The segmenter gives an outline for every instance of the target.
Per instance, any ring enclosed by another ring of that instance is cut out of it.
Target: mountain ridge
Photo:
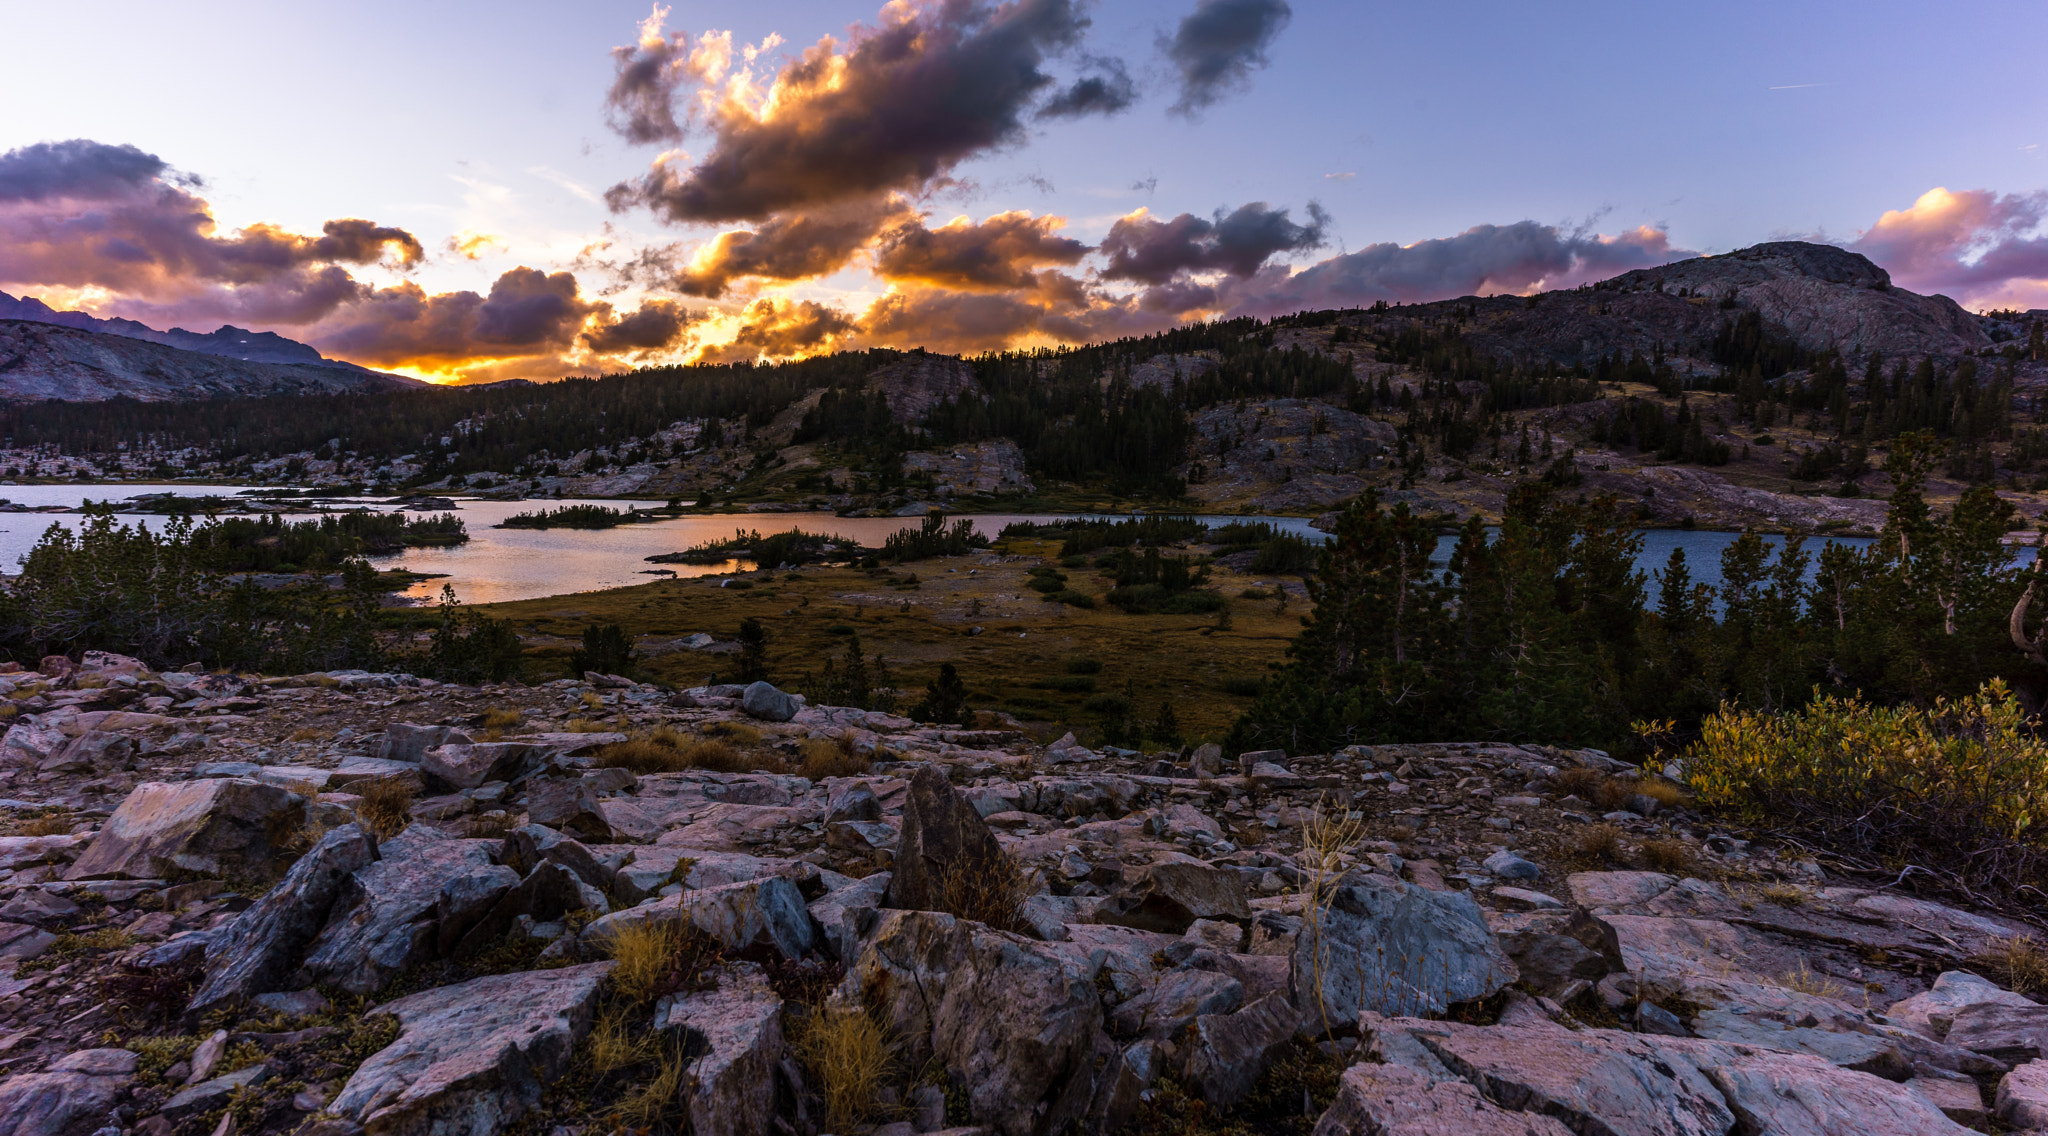
[[[180,348],[126,335],[75,328],[56,323],[0,318],[0,399],[17,402],[48,400],[96,402],[119,398],[160,401],[399,390],[428,385],[420,381],[326,361],[311,363],[250,360]]]

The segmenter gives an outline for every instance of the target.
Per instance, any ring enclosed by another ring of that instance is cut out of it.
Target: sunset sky
[[[788,356],[871,345],[975,351],[1141,333],[1197,318],[1567,286],[1670,259],[1786,238],[1829,240],[1868,254],[1905,286],[1982,307],[2048,308],[2048,92],[2039,59],[2048,13],[2040,3],[1381,4],[1331,0],[1012,0],[807,0],[646,3],[116,3],[92,6],[6,3],[0,90],[0,291],[162,327],[271,329],[355,362],[449,382],[588,374],[658,362]]]

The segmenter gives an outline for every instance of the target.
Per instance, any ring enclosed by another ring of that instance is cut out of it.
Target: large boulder
[[[109,818],[83,856],[66,873],[65,879],[129,878],[145,879],[192,873],[214,875],[237,871],[259,873],[269,870],[307,821],[308,803],[304,797],[278,786],[243,778],[217,778],[174,783],[146,782],[136,787]]]
[[[38,767],[44,771],[80,773],[100,773],[134,769],[137,749],[135,742],[125,735],[101,730],[92,730],[68,740]]]
[[[582,778],[536,777],[527,782],[527,811],[530,824],[570,831],[595,842],[606,842],[612,839],[613,831],[603,803],[591,784]]]
[[[1554,1026],[1484,1026],[1372,1016],[1362,1021],[1375,1055],[1436,1080],[1462,1080],[1499,1107],[1557,1118],[1572,1132],[1620,1136],[1721,1136],[1730,1132],[1843,1136],[1962,1136],[1966,1131],[1913,1089],[1869,1074],[1841,1068],[1813,1056],[1712,1041],[1657,1036],[1602,1029],[1572,1031]]]
[[[764,681],[756,681],[746,687],[741,697],[741,708],[749,716],[766,721],[787,722],[795,717],[800,707],[795,698]]]
[[[1396,1064],[1359,1063],[1346,1070],[1340,1079],[1337,1097],[1319,1119],[1312,1136],[1573,1136],[1573,1130],[1551,1116],[1506,1110],[1485,1099],[1472,1085],[1456,1080],[1437,1080],[1425,1073]]]
[[[756,946],[773,947],[788,959],[800,958],[813,949],[818,935],[799,889],[788,879],[778,875],[759,879],[673,894],[597,919],[584,929],[583,942],[599,947],[624,927],[648,924],[692,926],[735,952]]]
[[[407,996],[369,1011],[396,1017],[401,1031],[396,1041],[363,1062],[327,1107],[328,1113],[382,1136],[492,1136],[513,1124],[538,1100],[544,1088],[567,1070],[574,1046],[588,1030],[600,989],[612,963],[602,963],[490,976]]]
[[[1960,971],[1946,971],[1938,975],[1930,989],[1895,1003],[1885,1013],[1886,1018],[1935,1040],[1946,1040],[1957,1013],[1972,1006],[1994,1004],[2015,1007],[2033,1007],[2038,1004],[2021,994],[2005,990],[1978,975]]]
[[[438,954],[436,915],[447,884],[477,873],[495,881],[489,841],[448,839],[429,829],[416,825],[380,847],[380,859],[354,872],[334,907],[329,921],[309,947],[302,969],[313,982],[332,984],[352,993],[370,993],[382,988],[394,975]]]
[[[1333,890],[1326,906],[1305,921],[1294,942],[1290,979],[1305,1028],[1323,1029],[1355,1022],[1361,1012],[1412,1014],[1442,1012],[1454,1003],[1491,994],[1516,980],[1516,971],[1473,899],[1466,892],[1439,892],[1366,873],[1351,873]]]
[[[1168,934],[1182,934],[1199,919],[1248,922],[1252,916],[1241,873],[1231,868],[1181,861],[1154,864],[1144,868],[1129,890],[1097,916],[1102,921]]]
[[[809,904],[807,909],[820,928],[824,943],[834,957],[844,963],[851,962],[858,954],[863,936],[873,925],[886,896],[891,877],[891,873],[879,872],[827,893]]]
[[[2035,1005],[2012,1005],[1988,1001],[1967,1006],[1955,1012],[1945,1040],[1948,1045],[1976,1052],[2010,1064],[2018,1064],[2048,1056],[2048,1008]]]
[[[1608,974],[1626,970],[1620,944],[1614,929],[1582,908],[1538,912],[1510,917],[1510,925],[1499,932],[1501,947],[1516,966],[1521,979],[1538,992],[1555,996],[1576,980],[1595,983]]]
[[[995,879],[1004,869],[1005,852],[977,810],[952,786],[943,767],[926,764],[912,776],[903,808],[902,826],[888,893],[888,906],[902,910],[943,911],[948,879]]]
[[[1200,1097],[1215,1107],[1227,1107],[1242,1098],[1265,1072],[1272,1059],[1292,1039],[1301,1023],[1299,1012],[1285,993],[1275,993],[1228,1014],[1205,1014],[1195,1018],[1193,1031],[1188,1038],[1184,1080]]]
[[[486,742],[482,743],[449,743],[424,751],[418,766],[431,782],[438,782],[456,790],[474,789],[490,781],[515,781],[532,771],[548,751],[546,747],[530,742]]]
[[[699,1136],[763,1136],[776,1131],[778,1072],[788,1048],[782,1026],[782,999],[773,992],[758,964],[741,964],[718,971],[712,988],[668,996],[656,1005],[655,1029],[675,1032],[692,1068],[684,1102],[691,1132]]]
[[[469,735],[455,727],[394,722],[388,724],[374,755],[378,759],[414,764],[418,764],[428,750],[450,743],[468,743],[471,739]]]
[[[903,1059],[912,1066],[934,1061],[964,1093],[971,1120],[997,1136],[1040,1136],[1059,1131],[1084,1116],[1095,1086],[1098,1044],[1113,1054],[1101,1032],[1101,1001],[1094,982],[1100,963],[1064,944],[1041,943],[932,911],[886,911],[832,1000],[848,1007],[873,1006],[904,1045]]]
[[[7,1136],[87,1136],[102,1130],[131,1082],[139,1061],[136,1053],[121,1049],[93,1049],[74,1052],[56,1060],[44,1072],[15,1075],[0,1083],[0,1134]]]
[[[306,946],[323,927],[334,904],[356,872],[372,863],[378,854],[374,842],[355,824],[331,830],[291,867],[283,880],[210,940],[206,958],[206,979],[190,1001],[189,1013],[197,1014],[219,1005],[236,1003],[253,995],[275,991],[292,970]]]
[[[552,923],[572,912],[587,910],[608,911],[608,905],[602,894],[568,869],[552,862],[544,862],[504,893],[454,944],[450,952],[457,959],[469,958],[496,945],[524,915],[537,923]]]

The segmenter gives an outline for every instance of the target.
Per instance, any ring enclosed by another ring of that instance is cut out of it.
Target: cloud
[[[506,247],[502,239],[492,234],[469,231],[465,231],[448,239],[445,245],[447,250],[472,261],[479,260],[484,252],[494,249],[503,251]]]
[[[1092,114],[1115,114],[1129,107],[1137,98],[1136,87],[1121,59],[1091,56],[1084,60],[1095,73],[1085,74],[1040,107],[1037,113],[1039,117],[1080,117]]]
[[[1212,221],[1184,213],[1164,222],[1154,219],[1143,208],[1116,221],[1101,246],[1108,259],[1101,277],[1162,285],[1184,272],[1224,271],[1239,276],[1251,276],[1274,254],[1311,250],[1322,245],[1329,217],[1316,203],[1309,204],[1310,224],[1302,225],[1291,222],[1287,208],[1272,209],[1263,202],[1252,202],[1226,214],[1219,208]]]
[[[857,26],[844,45],[827,36],[782,68],[763,89],[746,66],[734,72],[720,89],[701,92],[713,145],[702,161],[685,169],[686,156],[666,154],[639,180],[616,185],[605,195],[614,211],[643,205],[673,223],[712,223],[759,220],[779,212],[924,189],[968,157],[1020,139],[1030,107],[1055,80],[1042,69],[1047,56],[1074,48],[1088,22],[1072,0],[1019,0],[994,7],[966,0],[891,1],[876,27]],[[666,140],[669,122],[644,114],[637,121]],[[639,52],[652,53],[644,34]]]
[[[582,341],[592,351],[605,355],[662,350],[676,346],[683,339],[688,328],[703,317],[672,301],[652,300],[623,317],[601,319],[582,335]]]
[[[718,82],[731,64],[731,35],[707,33],[692,50],[686,33],[668,35],[662,25],[670,9],[656,5],[641,26],[636,44],[612,49],[616,74],[604,102],[611,127],[632,143],[643,144],[681,141],[685,128],[675,117],[674,95],[684,86]]]
[[[863,200],[810,210],[783,213],[752,229],[722,233],[669,281],[668,286],[688,296],[719,298],[737,277],[756,277],[780,280],[800,280],[823,276],[843,267],[886,226],[909,216],[908,207],[894,200]]]
[[[1884,267],[1900,285],[1915,291],[1946,293],[1973,307],[2048,307],[2048,235],[2042,228],[2048,217],[2048,191],[2001,195],[1989,190],[1952,191],[1938,187],[1922,195],[1908,209],[1887,211],[1849,247]]]
[[[38,202],[56,198],[103,199],[129,193],[164,179],[169,168],[162,160],[131,145],[110,145],[81,138],[64,141],[33,144],[0,154],[0,202]]]
[[[421,242],[406,230],[353,217],[328,221],[316,237],[261,223],[222,235],[207,202],[190,191],[197,179],[173,177],[167,163],[134,147],[74,140],[32,145],[0,154],[0,284],[112,293],[125,314],[306,323],[361,295],[365,289],[341,266],[386,263],[403,270],[418,265],[426,256]]]
[[[1171,109],[1188,117],[1248,84],[1252,72],[1268,65],[1266,51],[1291,18],[1291,9],[1285,0],[1200,0],[1194,11],[1182,20],[1171,40],[1162,40],[1162,47],[1180,74],[1180,96]]]
[[[1671,248],[1666,232],[1645,226],[1616,236],[1570,232],[1529,220],[1507,225],[1477,225],[1453,237],[1426,240],[1407,245],[1381,243],[1330,258],[1280,278],[1265,277],[1229,296],[1234,312],[1268,314],[1305,309],[1358,306],[1380,301],[1421,302],[1467,295],[1483,295],[1560,288],[1698,254]]]
[[[755,301],[745,311],[739,331],[730,342],[708,348],[699,359],[704,362],[738,362],[760,358],[783,359],[828,352],[856,328],[855,320],[844,312],[813,301],[793,301],[772,297]]]
[[[1085,243],[1056,235],[1064,225],[1063,218],[1014,211],[996,214],[977,224],[963,216],[935,229],[913,218],[884,234],[875,251],[875,270],[883,278],[945,288],[981,292],[1039,288],[1040,281],[1034,270],[1052,265],[1073,266],[1092,250]]]
[[[313,345],[353,360],[381,366],[408,365],[433,370],[451,370],[481,360],[550,355],[570,349],[588,316],[607,310],[604,304],[583,298],[574,275],[566,272],[549,273],[523,266],[500,274],[486,297],[469,290],[430,295],[410,280],[389,288],[375,289],[314,329]]]

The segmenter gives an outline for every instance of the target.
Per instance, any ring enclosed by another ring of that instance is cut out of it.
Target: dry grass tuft
[[[1629,800],[1638,790],[1638,782],[1606,777],[1595,789],[1591,800],[1602,809],[1611,811],[1623,808],[1628,804]]]
[[[679,1045],[669,1045],[660,1055],[658,1072],[649,1083],[620,1102],[617,1115],[630,1131],[646,1131],[661,1123],[680,1099],[688,1064]]]
[[[410,811],[416,795],[416,785],[410,776],[397,775],[365,779],[351,784],[348,788],[360,798],[354,809],[359,822],[380,840],[387,839],[403,830],[410,821]]]
[[[299,742],[311,742],[324,741],[333,737],[333,731],[328,729],[313,727],[305,727],[295,731],[288,737],[288,741]]]
[[[1689,804],[1689,800],[1684,792],[1678,785],[1659,779],[1645,778],[1635,784],[1635,791],[1654,800],[1663,808],[1671,808]]]
[[[1993,939],[1987,950],[1978,956],[1977,963],[1989,971],[2009,989],[2031,997],[2048,991],[2048,950],[2029,933],[2008,938]]]
[[[883,1086],[895,1066],[894,1045],[880,1022],[867,1012],[822,1010],[811,1018],[798,1035],[795,1049],[803,1066],[823,1098],[830,1126],[843,1131],[865,1124],[875,1115],[877,1090]]]
[[[468,818],[465,827],[466,837],[473,839],[498,839],[513,831],[515,827],[513,815],[503,810],[494,810]]]
[[[1654,870],[1676,875],[1687,874],[1693,863],[1694,855],[1690,846],[1683,841],[1675,838],[1662,838],[1646,843],[1643,849],[1643,859]]]
[[[1788,908],[1803,906],[1809,897],[1805,890],[1795,885],[1784,883],[1772,883],[1759,887],[1756,894],[1765,901]]]
[[[604,705],[603,698],[593,691],[585,691],[580,698],[581,703],[587,708],[594,710],[601,710]]]
[[[591,733],[610,732],[611,728],[609,724],[589,720],[579,717],[570,719],[563,727],[563,731],[570,733]]]
[[[867,773],[873,764],[868,756],[855,753],[851,736],[844,736],[834,740],[814,739],[806,741],[802,748],[801,775],[815,781],[830,777],[854,776]]]
[[[522,725],[524,721],[524,712],[516,708],[495,708],[486,709],[482,717],[481,725],[488,729],[510,729]]]
[[[998,930],[1013,931],[1018,928],[1021,906],[1028,894],[1028,881],[1025,873],[1014,857],[1006,851],[993,860],[978,866],[965,864],[947,865],[938,874],[938,902],[941,910],[960,918],[976,921]]]
[[[1607,779],[1600,771],[1586,767],[1572,767],[1561,772],[1556,780],[1556,786],[1561,793],[1578,796],[1591,801],[1601,785]]]
[[[616,928],[605,939],[605,948],[616,964],[610,975],[613,986],[621,995],[635,1003],[643,1002],[652,997],[665,983],[683,946],[683,932],[679,925],[649,920]]]
[[[1621,845],[1621,830],[1613,824],[1600,823],[1589,826],[1580,833],[1576,843],[1579,853],[1600,862],[1611,862],[1618,857]]]
[[[751,747],[760,745],[764,737],[759,729],[746,723],[731,721],[721,721],[707,724],[703,728],[703,732],[713,737],[722,738],[738,746]]]
[[[25,819],[16,826],[17,835],[32,837],[58,835],[69,835],[75,821],[68,812],[53,812],[48,814]]]
[[[602,1077],[622,1069],[656,1059],[658,1052],[654,1039],[646,1037],[633,1038],[629,1028],[626,1011],[615,1006],[599,1014],[585,1040],[585,1056],[595,1074]]]
[[[1847,995],[1847,989],[1827,975],[1814,971],[1802,960],[1798,968],[1787,972],[1776,979],[1776,984],[1786,989],[1807,995],[1839,999]]]
[[[602,747],[594,757],[594,763],[600,767],[624,768],[636,774],[649,774],[677,772],[693,767],[682,749],[638,738]]]

